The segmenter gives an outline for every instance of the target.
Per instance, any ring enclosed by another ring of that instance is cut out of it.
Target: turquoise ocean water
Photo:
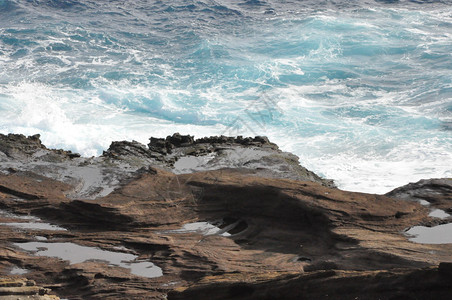
[[[303,165],[323,176],[334,179],[342,189],[357,191],[384,193],[397,186],[423,178],[452,177],[452,1],[300,1],[252,0],[206,1],[82,1],[0,0],[0,133],[39,134],[47,146],[74,150],[86,156],[98,155],[114,140],[135,140],[145,143],[150,136],[164,136],[177,132],[199,137],[209,135],[266,135],[283,149],[298,154]]]

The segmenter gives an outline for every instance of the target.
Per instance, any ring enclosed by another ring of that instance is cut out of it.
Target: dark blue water
[[[133,139],[146,143],[149,136],[165,136],[177,131],[197,135],[267,135],[284,149],[300,156],[302,164],[324,176],[335,179],[343,189],[384,192],[396,186],[422,178],[452,177],[452,1],[278,1],[274,0],[224,1],[52,1],[0,0],[0,132],[40,133],[46,146],[70,149],[86,155],[99,154],[113,140]]]

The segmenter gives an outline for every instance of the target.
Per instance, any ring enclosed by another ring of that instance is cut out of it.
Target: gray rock
[[[386,196],[407,200],[424,200],[433,203],[438,204],[450,201],[450,204],[452,204],[452,178],[437,178],[435,179],[427,179],[421,180],[415,183],[410,183],[401,187],[395,189],[387,193]]]
[[[251,170],[255,176],[274,178],[314,181],[330,187],[334,186],[333,182],[320,177],[300,165],[297,156],[280,150],[276,144],[270,142],[267,137],[259,136],[253,138],[240,136],[236,137],[216,136],[200,138],[195,140],[193,136],[176,133],[165,138],[157,138],[151,137],[148,146],[142,144],[136,141],[120,141],[112,142],[110,146],[101,156],[89,158],[83,157],[76,153],[59,149],[49,149],[41,143],[40,135],[26,136],[18,134],[0,135],[0,172],[9,173],[31,172],[71,184],[76,188],[68,195],[72,198],[92,199],[106,195],[118,187],[128,182],[140,174],[140,170],[151,166],[171,171],[178,174],[214,170],[225,168],[238,168]]]

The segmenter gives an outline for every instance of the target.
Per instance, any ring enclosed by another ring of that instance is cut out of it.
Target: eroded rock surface
[[[415,183],[411,183],[407,185],[397,188],[390,192],[386,194],[388,196],[406,200],[417,201],[424,200],[438,208],[442,209],[449,213],[452,213],[452,178],[437,178],[433,179],[421,180]]]
[[[254,171],[256,176],[315,181],[327,186],[334,187],[333,181],[321,178],[314,173],[300,166],[297,156],[280,150],[265,137],[245,138],[240,137],[234,138],[224,136],[196,139],[191,136],[183,136],[177,133],[164,139],[150,138],[151,142],[148,147],[135,141],[113,142],[108,149],[99,157],[86,158],[70,151],[49,149],[42,144],[38,135],[28,137],[18,134],[0,135],[0,172],[7,174],[22,172],[30,172],[70,184],[73,188],[68,192],[68,196],[74,199],[78,198],[89,199],[106,196],[117,187],[134,179],[143,167],[145,169],[150,165],[158,167],[176,173],[186,173],[227,168],[242,168]],[[161,141],[164,146],[158,146],[159,142],[154,141]]]
[[[45,148],[35,137],[12,136],[0,149],[21,148],[7,145],[19,139],[22,145],[31,139],[32,146],[25,151],[15,150],[1,156],[0,195],[0,270],[4,276],[27,277],[62,298],[77,299],[353,299],[357,298],[374,299],[449,299],[452,292],[451,276],[452,244],[424,244],[411,242],[404,232],[408,227],[431,222],[430,209],[416,201],[397,199],[394,193],[385,196],[348,192],[329,187],[329,183],[306,170],[307,177],[297,177],[303,169],[295,156],[282,152],[265,138],[238,138],[216,137],[200,139],[176,134],[165,139],[153,139],[148,147],[136,142],[114,142],[102,157],[84,158]],[[197,160],[185,169],[177,163],[187,158]],[[439,202],[450,201],[447,190]],[[232,154],[238,151],[244,154],[235,159]],[[47,159],[56,153],[58,158]]]
[[[253,170],[255,176],[275,178],[285,178],[318,182],[325,186],[334,187],[334,182],[320,177],[300,165],[298,157],[290,153],[281,151],[277,145],[269,141],[267,137],[259,136],[252,138],[217,136],[196,139],[192,136],[176,134],[164,138],[151,138],[147,148],[138,142],[113,142],[108,150],[104,152],[103,156],[131,162],[141,161],[143,165],[147,163],[160,167],[178,174],[229,168]]]
[[[44,288],[36,285],[35,281],[24,278],[11,276],[0,278],[0,299],[5,300],[23,300],[27,299],[46,300],[56,300],[61,299],[54,295],[49,295],[50,289]]]

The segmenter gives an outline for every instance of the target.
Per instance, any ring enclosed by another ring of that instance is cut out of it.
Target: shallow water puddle
[[[181,157],[174,163],[174,167],[173,171],[177,174],[185,173],[189,173],[200,168],[201,168],[207,164],[211,159],[215,157],[215,154],[211,153],[206,155],[200,156],[187,156]]]
[[[446,218],[450,216],[451,215],[445,212],[445,211],[440,209],[432,208],[428,216],[442,219]],[[421,199],[422,200],[418,200],[421,205],[426,206],[430,206],[431,204],[431,203],[425,200]]]
[[[421,199],[422,200],[418,200],[421,205],[425,206],[429,206],[430,204],[431,203],[425,200]]]
[[[93,260],[104,261],[111,265],[117,266],[129,269],[132,274],[139,276],[151,278],[163,276],[162,269],[150,262],[146,261],[138,261],[136,255],[126,253],[107,251],[92,247],[82,246],[72,243],[56,243],[34,242],[28,242],[26,243],[15,243],[15,245],[25,250],[33,252],[34,255],[40,256],[57,257],[64,260],[68,260],[72,264]]]
[[[30,272],[26,269],[21,268],[17,267],[14,267],[10,270],[10,274],[13,275],[22,275],[27,273]]]
[[[406,234],[412,237],[409,238],[410,241],[418,243],[431,244],[445,244],[452,243],[452,223],[448,223],[450,224],[445,224],[432,227],[416,226],[409,229]]]
[[[40,222],[40,223],[35,222],[25,223],[12,222],[10,223],[0,223],[0,225],[2,225],[14,227],[21,229],[40,230],[65,231],[66,231],[66,229],[58,226],[47,223]]]
[[[433,209],[429,214],[428,216],[437,218],[444,219],[450,217],[450,214],[446,213],[444,210],[438,209]]]
[[[40,218],[32,216],[22,216],[14,214],[1,210],[0,211],[0,216],[7,218],[14,219],[22,220],[25,222],[4,222],[0,223],[0,225],[9,226],[14,227],[20,229],[41,230],[62,231],[66,231],[66,229],[59,226],[44,222]]]

